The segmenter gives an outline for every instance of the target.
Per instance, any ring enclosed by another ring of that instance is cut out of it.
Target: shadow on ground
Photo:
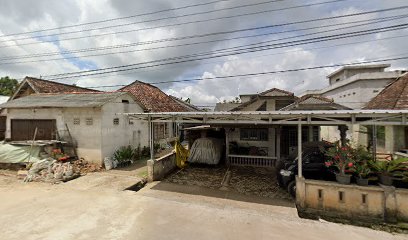
[[[278,186],[276,181],[275,168],[247,167],[232,167],[229,169],[225,167],[191,166],[177,171],[171,174],[165,179],[152,188],[155,190],[167,191],[206,196],[249,202],[273,205],[289,207],[295,207],[293,200],[289,194]],[[227,170],[231,173],[226,174]],[[229,178],[225,176],[230,175]]]

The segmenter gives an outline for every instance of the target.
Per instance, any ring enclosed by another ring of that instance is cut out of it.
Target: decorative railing
[[[275,157],[261,156],[239,155],[228,155],[229,164],[231,165],[240,166],[250,166],[269,167],[273,167],[275,164],[277,158]]]

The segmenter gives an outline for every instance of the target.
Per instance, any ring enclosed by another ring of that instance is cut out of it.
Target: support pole
[[[313,128],[313,127],[314,126],[310,125],[308,127],[308,141],[311,142],[314,140],[313,137],[313,131],[314,133]]]
[[[154,134],[153,130],[154,131],[153,125],[150,114],[148,117],[149,139],[149,143],[150,153],[150,159],[153,160],[154,158],[154,139],[153,139],[154,137],[153,132]]]
[[[279,161],[281,156],[281,126],[278,126],[276,129],[276,155],[277,161]]]
[[[372,148],[373,160],[376,161],[377,156],[376,151],[377,153],[377,127],[378,126],[374,125],[372,127]]]
[[[300,124],[301,119],[299,119],[298,128],[298,177],[300,178],[304,177],[302,175],[302,127],[301,122]]]

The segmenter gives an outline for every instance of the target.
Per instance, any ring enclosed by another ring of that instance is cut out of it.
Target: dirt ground
[[[140,177],[121,170],[91,173],[67,183],[53,185],[46,183],[24,183],[16,178],[14,171],[0,171],[0,239],[15,240],[46,240],[119,239],[231,239],[237,240],[246,239],[295,239],[310,240],[331,238],[331,240],[350,239],[356,240],[365,239],[408,239],[408,235],[394,234],[364,228],[321,221],[315,221],[298,218],[295,208],[253,203],[168,191],[153,190],[161,182],[149,184],[138,192],[122,191],[127,184],[134,184]]]

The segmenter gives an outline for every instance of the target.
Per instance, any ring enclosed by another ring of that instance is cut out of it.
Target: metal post
[[[276,157],[278,161],[280,160],[281,152],[281,128],[279,125],[276,129]]]
[[[153,139],[154,137],[153,132],[154,134],[152,119],[151,121],[151,117],[149,114],[148,119],[148,123],[149,137],[149,141],[150,155],[150,159],[153,160],[154,158],[154,139]]]
[[[301,122],[300,124],[301,119],[299,119],[298,128],[298,177],[301,178],[302,178],[302,127]]]
[[[310,142],[314,141],[313,136],[314,130],[313,132],[313,127],[314,126],[310,125],[308,127],[308,141]]]
[[[376,125],[373,125],[372,128],[372,146],[373,156],[373,160],[376,161],[377,143],[377,129]]]

